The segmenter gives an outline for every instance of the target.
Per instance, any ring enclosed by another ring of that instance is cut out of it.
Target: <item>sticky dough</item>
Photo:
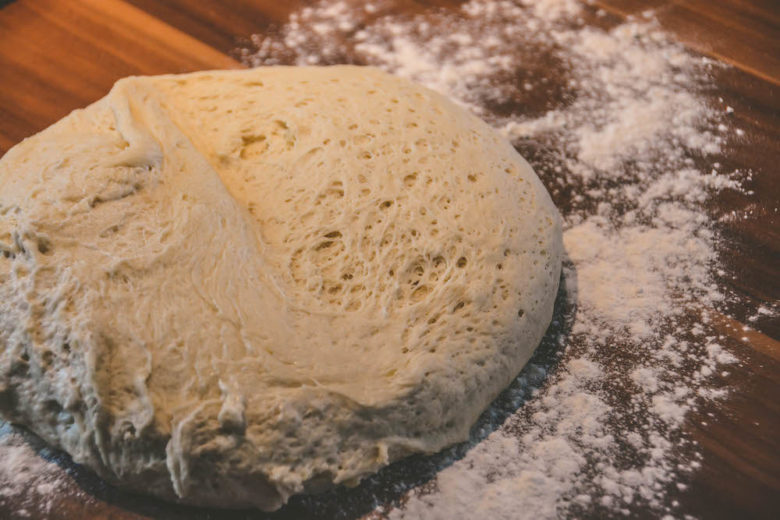
[[[278,67],[123,79],[104,98],[17,145],[0,160],[0,412],[120,486],[191,504],[277,509],[292,495],[356,481],[401,457],[416,452],[429,453],[466,438],[477,417],[525,364],[549,324],[560,271],[561,233],[557,212],[535,174],[509,143],[480,120],[434,92],[368,67],[288,68]]]

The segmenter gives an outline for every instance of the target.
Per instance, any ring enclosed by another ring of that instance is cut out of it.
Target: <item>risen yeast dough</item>
[[[25,425],[108,480],[128,488],[194,504],[278,508],[292,494],[357,480],[412,452],[432,452],[466,437],[477,416],[526,363],[550,320],[560,270],[561,238],[557,212],[531,168],[497,132],[438,94],[368,67],[279,68],[123,79],[104,98],[17,145],[0,160],[0,411],[5,418]]]

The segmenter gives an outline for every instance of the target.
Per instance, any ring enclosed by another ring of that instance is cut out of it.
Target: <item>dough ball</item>
[[[509,143],[479,119],[432,91],[371,68],[341,66],[321,68],[266,68],[122,79],[104,98],[12,148],[0,164],[0,411],[116,485],[190,504],[278,509],[291,495],[351,483],[410,453],[431,453],[465,439],[478,416],[527,362],[549,323],[559,279],[562,247],[559,216],[536,175]]]

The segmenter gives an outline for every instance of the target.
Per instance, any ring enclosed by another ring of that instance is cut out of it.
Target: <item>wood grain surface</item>
[[[754,172],[748,187],[754,195],[725,191],[710,202],[710,213],[718,220],[723,238],[720,285],[740,296],[741,303],[717,317],[715,325],[744,362],[725,382],[735,389],[728,401],[692,413],[685,430],[696,440],[703,457],[701,470],[694,475],[689,488],[670,497],[687,503],[687,510],[701,518],[780,518],[780,322],[767,318],[751,324],[753,331],[742,330],[751,310],[761,302],[777,302],[780,297],[780,92],[780,6],[776,0],[597,0],[596,4],[616,17],[637,16],[652,7],[663,25],[694,50],[734,66],[715,70],[710,96],[734,108],[735,125],[746,131],[742,138],[731,140],[724,156],[725,167]],[[166,73],[241,66],[230,54],[248,36],[283,22],[292,11],[307,3],[300,0],[277,2],[272,0],[17,0],[0,8],[0,153],[69,113],[104,96],[115,80],[128,75]],[[84,471],[73,470],[79,487],[67,496],[55,497],[56,506],[47,518],[265,518],[249,512],[204,512],[125,494],[108,487]],[[398,1],[398,11],[445,7],[456,2]],[[274,518],[307,518],[305,506],[294,506]],[[359,497],[349,495],[356,515],[364,510]],[[97,499],[84,500],[84,490]],[[0,519],[11,514],[0,510]]]

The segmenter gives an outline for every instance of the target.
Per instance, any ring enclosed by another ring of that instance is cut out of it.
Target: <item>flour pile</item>
[[[711,325],[728,297],[715,281],[717,235],[703,204],[718,190],[740,189],[738,173],[723,171],[717,156],[730,133],[739,131],[728,126],[729,107],[706,104],[703,93],[712,63],[689,54],[659,29],[651,18],[617,23],[607,15],[573,0],[471,1],[459,7],[395,16],[390,3],[321,3],[298,11],[275,34],[254,36],[252,48],[242,49],[242,58],[248,65],[357,63],[374,65],[449,95],[503,131],[535,168],[563,213],[568,264],[557,317],[538,353],[475,431],[473,442],[432,458],[437,470],[434,480],[415,487],[390,507],[377,506],[372,518],[551,518],[563,516],[631,514],[649,508],[660,516],[682,517],[687,511],[672,496],[684,495],[688,475],[700,466],[700,455],[682,427],[690,411],[725,395],[724,368],[738,363]],[[0,459],[9,451],[0,445]]]

